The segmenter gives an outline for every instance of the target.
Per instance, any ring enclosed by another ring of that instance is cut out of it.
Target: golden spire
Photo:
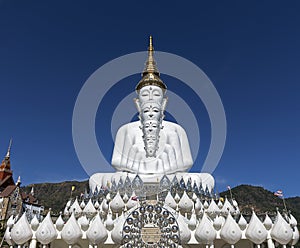
[[[152,42],[152,36],[150,36],[149,39],[149,46],[148,51],[154,51],[153,45]]]
[[[143,87],[147,85],[155,85],[161,88],[165,92],[167,87],[166,86],[160,78],[160,74],[157,68],[156,63],[156,62],[153,55],[154,53],[154,49],[153,45],[152,36],[150,36],[149,39],[148,55],[142,75],[142,79],[141,80],[136,87],[136,91],[139,92],[139,90]]]
[[[151,73],[155,74],[159,76],[159,72],[156,66],[156,62],[153,55],[154,53],[153,43],[152,40],[152,36],[150,36],[149,39],[148,56],[146,63],[146,64],[145,68],[143,72],[143,77],[146,74]]]

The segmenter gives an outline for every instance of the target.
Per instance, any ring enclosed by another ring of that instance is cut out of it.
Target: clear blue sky
[[[145,50],[147,46],[147,39],[150,34],[154,35],[156,49],[177,54],[190,60],[199,66],[212,80],[222,99],[225,108],[228,125],[228,133],[226,147],[218,168],[214,173],[219,191],[224,190],[227,185],[251,184],[263,186],[270,190],[282,189],[287,196],[299,195],[300,137],[300,69],[300,28],[300,3],[295,1],[196,1],[192,3],[185,1],[92,1],[32,1],[0,0],[0,87],[1,91],[0,156],[4,157],[10,137],[14,139],[11,160],[15,178],[20,175],[24,184],[43,182],[55,182],[75,179],[82,180],[88,178],[77,159],[72,140],[72,112],[77,95],[87,78],[99,67],[112,59],[128,53]],[[204,134],[202,154],[208,149],[209,139]],[[200,170],[201,165],[197,164],[193,170]]]

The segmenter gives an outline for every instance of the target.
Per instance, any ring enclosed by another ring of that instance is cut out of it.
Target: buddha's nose
[[[151,91],[149,95],[149,100],[153,100],[153,95]]]

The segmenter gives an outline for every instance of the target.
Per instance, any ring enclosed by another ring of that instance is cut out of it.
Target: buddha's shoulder
[[[131,133],[131,131],[140,130],[141,123],[139,122],[141,121],[134,121],[136,122],[131,122],[121,126],[118,130],[118,132],[126,132],[130,131]]]
[[[118,132],[121,133],[131,133],[140,130],[141,122],[139,121],[134,121],[136,122],[131,122],[124,125],[119,128]],[[179,124],[167,121],[163,121],[162,124],[164,133],[165,132],[185,132],[184,130]]]
[[[179,124],[172,122],[167,121],[163,121],[162,123],[163,127],[163,130],[166,131],[171,130],[169,131],[180,132],[185,132],[185,131]]]

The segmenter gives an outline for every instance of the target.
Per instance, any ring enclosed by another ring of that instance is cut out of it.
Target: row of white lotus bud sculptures
[[[6,242],[11,246],[36,248],[40,244],[44,247],[107,247],[111,246],[132,248],[133,247],[192,247],[221,247],[285,247],[289,244],[292,248],[298,241],[299,237],[296,220],[292,214],[284,212],[282,215],[278,210],[275,216],[265,215],[262,221],[253,210],[251,215],[244,216],[240,212],[237,202],[233,199],[221,201],[216,195],[212,194],[212,189],[203,190],[203,185],[192,184],[190,179],[178,181],[176,176],[171,183],[167,177],[163,177],[156,187],[149,189],[149,185],[144,185],[141,179],[137,176],[132,182],[128,179],[117,183],[113,181],[110,187],[102,187],[94,190],[93,194],[79,201],[78,198],[68,201],[64,211],[55,221],[51,218],[50,211],[41,222],[35,217],[29,221],[25,213],[19,218],[11,216],[8,221],[5,236]],[[152,191],[153,195],[149,196],[144,191]],[[138,194],[133,189],[138,190]]]

